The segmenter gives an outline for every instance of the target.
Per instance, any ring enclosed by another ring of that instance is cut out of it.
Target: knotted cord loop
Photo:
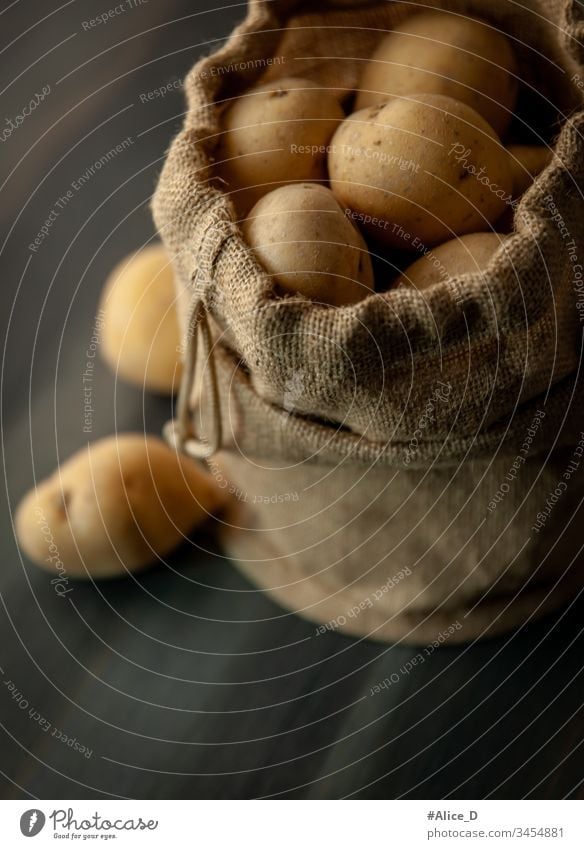
[[[208,315],[207,302],[217,258],[226,241],[236,230],[232,221],[213,217],[202,235],[192,282],[192,297],[188,313],[185,359],[178,395],[175,418],[165,424],[163,431],[164,437],[173,448],[197,459],[208,459],[221,448],[222,440],[222,429],[217,374]],[[195,434],[193,427],[193,415],[189,405],[194,381],[196,377],[198,356],[202,367],[202,379],[205,384],[205,418],[207,433]]]

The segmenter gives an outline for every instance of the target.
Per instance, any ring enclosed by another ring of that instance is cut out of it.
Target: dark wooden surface
[[[215,47],[244,13],[244,5],[215,9],[179,0],[152,0],[86,32],[81,23],[112,6],[96,2],[42,3],[22,0],[3,6],[0,24],[1,53],[3,115],[14,117],[44,84],[52,93],[0,149],[2,173],[2,395],[3,487],[0,630],[1,793],[7,798],[162,797],[462,797],[555,798],[578,794],[583,775],[583,604],[501,640],[437,652],[383,693],[371,697],[369,687],[398,671],[416,651],[328,634],[316,638],[313,627],[273,605],[250,587],[213,547],[212,535],[183,547],[168,564],[138,578],[99,585],[76,585],[65,598],[58,598],[47,577],[21,558],[14,542],[11,513],[25,491],[89,438],[83,431],[82,373],[103,279],[118,258],[154,237],[148,204],[167,144],[181,124],[182,97],[179,91],[143,104],[139,96],[183,75],[197,56]],[[99,362],[93,386],[93,438],[118,430],[141,429],[158,432],[170,405],[117,382]],[[60,213],[37,254],[27,249],[58,199],[99,158],[129,135],[133,143],[80,189]],[[66,743],[72,739],[93,751],[88,758]],[[6,682],[12,682],[21,695],[14,699]]]

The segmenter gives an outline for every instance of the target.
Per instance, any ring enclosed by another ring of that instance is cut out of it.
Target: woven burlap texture
[[[578,86],[584,29],[579,4],[546,0],[373,5],[354,2],[307,4],[251,2],[246,20],[219,51],[197,63],[186,80],[187,108],[184,127],[169,150],[153,202],[155,221],[177,269],[183,327],[194,296],[219,327],[217,348],[198,365],[218,369],[222,450],[213,462],[217,479],[233,482],[242,516],[224,536],[229,549],[247,573],[285,604],[320,622],[340,617],[407,565],[414,573],[341,628],[383,639],[429,640],[445,622],[462,621],[452,641],[506,628],[574,592],[576,540],[569,546],[558,525],[568,500],[546,524],[544,538],[530,530],[550,489],[554,489],[583,427],[575,412],[582,401],[579,375],[584,297],[575,284],[573,255],[584,257],[582,98]],[[335,310],[297,298],[277,299],[269,279],[244,243],[230,200],[212,172],[222,109],[257,80],[295,74],[349,94],[381,34],[412,11],[434,5],[485,18],[510,36],[518,57],[526,100],[544,122],[557,120],[553,162],[524,197],[515,215],[515,233],[491,261],[487,274],[445,280],[426,293],[400,289],[375,295],[354,306]],[[486,505],[504,480],[530,429],[529,455],[513,492],[490,515]],[[210,426],[203,405],[195,430]],[[570,504],[577,504],[577,481],[571,482]],[[445,402],[435,402],[441,387],[448,387]],[[547,594],[568,565],[571,573]],[[562,536],[561,564],[556,541]]]

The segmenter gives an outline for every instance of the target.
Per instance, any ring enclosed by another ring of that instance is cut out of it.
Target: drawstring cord
[[[221,448],[222,441],[222,429],[217,372],[212,343],[212,338],[207,309],[204,299],[206,292],[212,281],[212,272],[217,257],[225,242],[234,232],[233,222],[213,218],[201,240],[197,270],[194,276],[193,294],[188,315],[185,360],[179,388],[175,417],[163,426],[163,436],[171,447],[196,459],[208,459]],[[193,412],[190,407],[191,394],[196,377],[198,357],[201,365],[201,378],[206,391],[204,399],[205,411],[205,433],[195,434],[193,427]]]
[[[163,434],[168,443],[176,450],[181,451],[196,459],[207,459],[219,450],[222,440],[218,385],[215,361],[212,352],[212,338],[206,309],[200,294],[196,294],[191,303],[187,327],[187,343],[185,361],[179,389],[175,419],[167,422],[163,429]],[[208,413],[208,434],[197,436],[193,431],[190,399],[196,372],[197,357],[199,350],[199,336],[202,368],[202,380],[206,379],[205,409]]]

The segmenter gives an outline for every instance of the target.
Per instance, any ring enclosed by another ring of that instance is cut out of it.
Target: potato
[[[513,198],[519,198],[532,184],[534,180],[551,162],[553,151],[545,146],[527,145],[509,145],[507,149],[510,158],[513,186]]]
[[[326,146],[344,114],[336,98],[325,90],[319,89],[309,80],[291,77],[259,86],[238,99],[225,112],[222,122],[223,134],[216,153],[218,175],[227,183],[227,188],[240,215],[244,216],[263,195],[279,186],[296,181],[326,181]]]
[[[50,476],[24,497],[16,511],[16,528],[20,547],[36,564],[65,578],[111,578],[141,569],[171,552],[184,537],[223,504],[224,496],[211,476],[204,473],[194,461],[173,451],[160,439],[139,434],[124,434],[99,440],[75,454]]]
[[[464,235],[441,245],[423,256],[406,269],[395,284],[424,290],[444,280],[461,274],[482,272],[494,254],[505,240],[505,236],[494,232],[484,232]]]
[[[368,295],[373,290],[373,274],[370,256],[363,238],[341,208],[330,190],[318,184],[303,183],[281,187],[268,194],[256,204],[243,224],[244,235],[260,262],[282,290],[292,293],[299,293],[310,299],[337,306],[354,303]]]
[[[495,28],[477,19],[435,11],[429,11],[410,17],[382,40],[373,56],[365,68],[356,102],[357,110],[397,97],[419,94],[442,94],[463,102],[474,109],[502,136],[510,124],[517,96],[516,63],[509,40]]]
[[[181,340],[175,304],[176,297],[172,267],[162,245],[156,244],[131,255],[118,264],[108,279],[101,297],[100,308],[103,312],[103,322],[101,352],[104,359],[118,375],[139,386],[155,392],[171,394],[180,379],[181,365],[177,351]]]
[[[441,95],[418,95],[411,99],[398,99],[354,113],[342,123],[332,139],[329,163],[331,188],[341,204],[352,209],[368,234],[380,243],[408,250],[418,250],[420,241],[428,246],[448,240],[454,236],[489,228],[511,201],[511,170],[508,156],[492,129],[481,116],[465,104]]]

